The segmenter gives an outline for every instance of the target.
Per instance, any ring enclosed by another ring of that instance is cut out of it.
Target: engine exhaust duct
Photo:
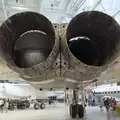
[[[80,61],[87,65],[96,66],[100,66],[104,65],[114,59],[114,58],[117,54],[120,47],[120,27],[118,23],[111,17],[108,15],[101,12],[95,11],[87,11],[89,12],[84,12],[77,15],[72,19],[68,25],[66,35],[67,42],[70,52]]]
[[[54,28],[51,22],[44,16],[40,14],[33,12],[21,12],[23,13],[19,13],[12,16],[5,21],[0,28],[0,54],[2,58],[6,61],[9,66],[10,67],[22,75],[23,74],[30,76],[36,76],[36,74],[40,74],[41,72],[45,71],[45,69],[51,66],[54,62],[57,55],[57,50],[53,50],[58,48],[54,48],[55,44],[56,44],[55,39],[55,33]],[[43,69],[43,67],[42,63],[45,64],[47,60],[48,59],[47,67]],[[39,73],[37,72],[35,71],[39,71]],[[52,52],[56,51],[55,52],[55,53]],[[41,67],[42,65],[42,69]]]

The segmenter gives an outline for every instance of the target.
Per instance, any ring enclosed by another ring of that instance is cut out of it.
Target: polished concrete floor
[[[56,104],[49,106],[47,105],[45,109],[43,110],[39,109],[41,110],[35,110],[31,108],[31,109],[24,110],[20,110],[10,111],[8,113],[4,112],[5,113],[0,113],[0,120],[72,120],[74,119],[70,118],[69,113],[68,106],[63,104]],[[120,114],[118,114],[115,112],[106,112],[104,108],[104,111],[101,111],[99,107],[88,107],[87,106],[86,111],[85,117],[81,120],[120,120]]]

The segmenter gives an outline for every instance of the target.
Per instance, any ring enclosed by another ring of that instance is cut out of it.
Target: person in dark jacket
[[[106,111],[109,112],[109,98],[107,98],[104,102],[105,108],[106,106]]]

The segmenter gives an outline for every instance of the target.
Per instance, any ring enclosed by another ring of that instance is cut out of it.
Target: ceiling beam
[[[112,16],[114,19],[118,14],[119,16],[120,11],[120,9],[116,11]]]
[[[101,4],[102,0],[98,0],[98,2],[94,5],[92,10],[94,10],[98,7],[97,6]]]
[[[6,20],[8,17],[6,9],[4,0],[1,1],[2,5],[5,18]]]

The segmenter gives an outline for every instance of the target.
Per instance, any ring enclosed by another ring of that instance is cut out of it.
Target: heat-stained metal
[[[37,82],[46,80],[52,78],[67,78],[71,78],[80,81],[85,81],[92,80],[99,76],[101,72],[105,70],[109,66],[111,62],[116,56],[119,52],[120,44],[120,27],[116,21],[111,17],[103,13],[96,11],[90,11],[88,12],[84,12],[79,14],[73,18],[69,24],[54,24],[54,28],[50,21],[45,17],[37,13],[31,12],[25,12],[13,15],[9,19],[4,22],[0,28],[0,53],[1,57],[5,60],[10,68],[16,72],[19,73],[22,78],[31,81]],[[75,84],[77,83],[72,83]]]
[[[54,64],[55,59],[57,55],[57,51],[58,51],[55,39],[55,33],[54,28],[51,22],[44,16],[40,14],[33,12],[22,12],[24,13],[19,13],[12,16],[5,21],[0,28],[0,54],[3,59],[7,62],[8,66],[17,72],[24,76],[25,75],[30,77],[42,75],[40,74],[49,68],[53,66],[51,65]],[[54,53],[52,52],[53,50],[54,52]]]
[[[120,47],[120,27],[119,25],[113,18],[106,14],[96,11],[91,11],[87,12],[84,12],[77,15],[71,20],[68,26],[66,35],[69,48],[72,54],[79,60],[84,63],[88,65],[99,66],[103,65],[110,61],[116,54],[118,51]]]

